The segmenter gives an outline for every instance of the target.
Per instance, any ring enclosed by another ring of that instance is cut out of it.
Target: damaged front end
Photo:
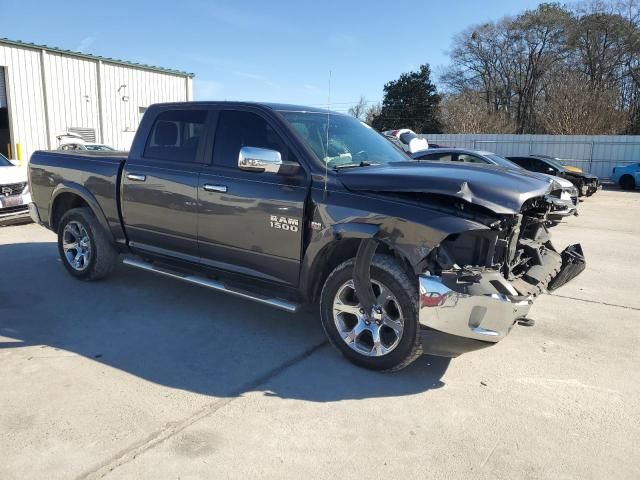
[[[528,313],[534,298],[541,293],[557,289],[571,280],[585,269],[585,261],[580,245],[571,245],[559,253],[551,244],[549,232],[549,216],[558,206],[556,200],[545,196],[528,199],[518,214],[504,215],[486,225],[491,228],[484,230],[471,230],[449,236],[429,254],[425,262],[424,273],[419,276],[419,318],[422,329],[424,353],[453,357],[462,353],[492,345],[506,336],[516,322],[523,320]]]

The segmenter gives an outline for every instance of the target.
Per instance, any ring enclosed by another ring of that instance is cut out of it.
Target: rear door
[[[238,169],[238,158],[241,147],[258,147],[280,151],[283,161],[297,162],[296,157],[278,126],[258,110],[219,110],[211,163],[203,167],[198,188],[200,211],[198,218],[198,236],[201,261],[206,265],[256,277],[265,280],[293,285],[297,284],[302,251],[302,240],[305,202],[308,190],[309,179],[304,169],[300,168],[297,174],[285,176],[277,173],[258,173]]]
[[[199,261],[197,238],[197,201],[199,176],[203,165],[204,136],[208,113],[207,109],[186,108],[162,111],[156,118],[150,131],[144,150],[137,155],[133,154],[125,164],[122,183],[122,211],[125,230],[132,248],[191,261]]]

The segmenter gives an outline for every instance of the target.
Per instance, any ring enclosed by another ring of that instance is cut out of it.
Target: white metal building
[[[192,74],[184,72],[107,58],[18,41],[0,39],[0,151],[9,157],[27,160],[33,151],[40,149],[55,149],[59,146],[57,136],[69,132],[75,132],[87,140],[106,144],[118,149],[128,150],[135,131],[147,106],[153,103],[192,100]]]

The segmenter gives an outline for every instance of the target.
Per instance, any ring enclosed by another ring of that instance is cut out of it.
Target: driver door
[[[198,239],[201,262],[206,265],[252,276],[265,280],[297,285],[301,258],[304,221],[304,209],[309,180],[302,167],[297,174],[285,176],[277,173],[243,171],[237,166],[241,147],[257,147],[279,151],[284,161],[296,161],[287,144],[266,118],[256,112],[239,110],[223,110],[219,112],[211,163],[204,167],[200,176],[198,191],[199,206],[198,225]]]

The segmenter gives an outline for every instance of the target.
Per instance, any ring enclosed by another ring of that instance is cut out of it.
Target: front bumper
[[[463,353],[495,344],[507,335],[517,321],[527,315],[532,305],[532,298],[512,297],[499,293],[473,294],[462,293],[451,289],[443,283],[440,277],[424,275],[419,275],[419,318],[425,353],[436,355],[454,357]]]
[[[29,193],[21,194],[5,197],[0,197],[0,224],[9,224],[23,221],[29,218],[29,204],[31,201],[31,196]]]
[[[526,317],[532,305],[535,292],[553,291],[563,286],[581,273],[586,267],[584,255],[580,244],[567,246],[560,254],[555,254],[559,261],[543,262],[549,264],[543,271],[537,266],[532,267],[525,275],[529,282],[521,282],[520,286],[508,282],[498,271],[486,271],[473,277],[473,281],[458,281],[459,276],[442,273],[444,277],[425,275],[419,275],[419,319],[424,353],[448,357],[455,357],[463,353],[493,345],[506,336],[518,320]],[[535,280],[539,283],[528,283]],[[523,284],[528,288],[520,288]]]
[[[576,199],[576,204],[571,196],[570,192],[563,190],[561,195],[559,198],[554,196],[548,196],[547,199],[551,206],[548,216],[549,219],[555,221],[559,221],[568,216],[576,215],[577,211],[577,196]]]

